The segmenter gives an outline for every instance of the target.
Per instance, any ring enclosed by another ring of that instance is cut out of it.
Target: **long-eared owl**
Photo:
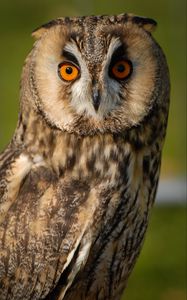
[[[169,103],[169,79],[166,59],[160,47],[151,35],[156,25],[154,20],[129,14],[123,14],[116,16],[96,16],[69,18],[59,18],[44,25],[33,32],[36,42],[25,63],[21,79],[20,108],[18,124],[11,142],[0,156],[0,300],[6,300],[76,300],[119,300],[140,251],[146,230],[158,183],[162,149],[165,136]]]

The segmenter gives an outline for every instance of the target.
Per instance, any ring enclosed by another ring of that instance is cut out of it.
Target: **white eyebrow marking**
[[[83,60],[82,56],[76,44],[71,42],[69,42],[65,45],[64,50],[68,52],[69,52],[75,56],[77,58],[78,62],[84,61]]]
[[[120,48],[118,47],[122,46],[122,44],[119,38],[112,38],[109,46],[106,58],[107,58],[107,62],[106,65],[109,65],[113,54],[117,48]]]

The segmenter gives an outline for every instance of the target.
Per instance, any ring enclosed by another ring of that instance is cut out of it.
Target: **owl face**
[[[150,34],[155,24],[154,20],[140,18],[125,14],[115,17],[87,17],[68,19],[58,19],[47,24],[33,33],[37,40],[27,64],[29,65],[28,80],[33,102],[37,109],[41,112],[48,123],[62,130],[81,133],[85,132],[90,133],[111,131],[116,132],[138,125],[150,111],[164,89],[164,85],[160,83],[158,88],[157,77],[161,83],[164,78],[165,61],[162,52]]]

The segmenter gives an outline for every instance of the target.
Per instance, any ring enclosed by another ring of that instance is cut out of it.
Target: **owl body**
[[[20,117],[15,134],[10,144],[0,157],[0,299],[59,299],[71,300],[76,299],[119,299],[122,293],[140,251],[148,222],[150,210],[154,201],[159,175],[162,148],[166,130],[169,92],[169,84],[167,67],[163,53],[150,34],[155,21],[125,14],[114,17],[86,17],[72,19],[66,18],[53,21],[35,31],[36,44],[26,60],[22,77]]]

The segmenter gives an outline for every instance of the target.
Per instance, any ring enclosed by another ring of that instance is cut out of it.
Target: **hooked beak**
[[[96,111],[98,111],[98,109],[100,105],[101,98],[100,97],[100,93],[98,89],[94,89],[92,93],[92,99],[93,105]]]

